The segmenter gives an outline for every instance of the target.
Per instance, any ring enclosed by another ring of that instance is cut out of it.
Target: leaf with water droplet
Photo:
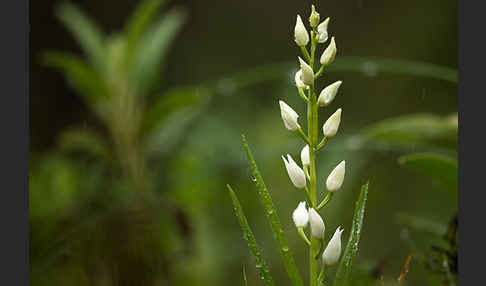
[[[357,202],[356,203],[352,227],[349,239],[346,247],[343,254],[334,279],[333,285],[345,286],[349,279],[351,273],[352,263],[355,256],[358,250],[359,241],[364,218],[364,214],[367,198],[369,181],[366,184],[361,187],[361,191]]]
[[[267,266],[262,256],[260,249],[257,244],[255,238],[244,213],[241,205],[236,195],[232,189],[228,184],[227,187],[233,204],[236,216],[239,222],[244,235],[243,236],[247,242],[251,252],[255,260],[256,268],[259,273],[260,277],[264,280],[264,285],[269,286],[275,286],[273,279],[271,276]],[[246,280],[246,273],[245,275],[245,282]]]

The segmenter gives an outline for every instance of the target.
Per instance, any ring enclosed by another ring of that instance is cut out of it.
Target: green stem
[[[302,52],[306,60],[309,61],[311,60],[311,57],[308,52],[305,46],[300,46]]]
[[[310,142],[309,146],[310,168],[310,188],[309,195],[314,209],[316,205],[317,190],[316,183],[316,149],[318,137],[317,128],[318,121],[317,106],[317,102],[313,83],[310,88],[308,106],[308,135]],[[310,286],[317,286],[318,265],[318,261],[314,259],[315,254],[319,251],[319,242],[317,238],[311,236],[311,243],[309,251],[309,264],[310,282]],[[315,45],[314,41],[312,45]],[[313,64],[312,60],[310,64]]]
[[[298,232],[301,237],[306,243],[308,245],[312,244],[311,243],[308,239],[303,229],[303,227],[298,227]]]
[[[316,151],[318,151],[322,148],[324,147],[328,140],[327,136],[326,138],[325,136],[318,145],[317,144]]]
[[[320,271],[317,281],[318,279],[317,284],[318,282],[317,286],[321,286],[324,285],[324,281],[326,268],[326,264],[323,263],[322,265],[321,272]]]
[[[302,128],[299,127],[297,130],[302,139],[308,144],[310,144],[309,138],[306,136],[302,129]]]
[[[328,192],[323,200],[317,207],[317,211],[318,211],[328,203],[331,199],[334,193],[332,192]]]
[[[315,73],[314,78],[315,79],[319,78],[323,73],[324,71],[325,66],[323,65],[321,65],[321,66],[317,73]]]

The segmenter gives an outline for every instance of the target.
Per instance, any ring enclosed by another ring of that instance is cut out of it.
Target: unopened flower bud
[[[302,74],[302,70],[300,69],[296,72],[295,77],[295,83],[298,88],[303,88],[307,89],[309,87],[306,84],[305,85],[301,78]]]
[[[324,124],[323,127],[323,132],[325,137],[330,138],[336,135],[337,132],[340,124],[342,110],[340,107],[336,112],[331,115]]]
[[[302,149],[301,154],[301,161],[304,166],[307,165],[307,166],[310,165],[309,145],[307,145]]]
[[[329,45],[325,50],[322,55],[320,59],[320,63],[325,66],[326,66],[332,63],[333,62],[337,51],[336,46],[334,39],[334,37],[332,37]]]
[[[289,130],[294,131],[301,127],[300,126],[297,121],[299,116],[293,109],[280,99],[279,103],[281,111],[281,116],[283,120],[285,127]]]
[[[308,212],[309,214],[309,222],[311,227],[312,235],[317,238],[321,239],[324,238],[325,226],[325,225],[320,215],[312,208],[310,208]]]
[[[326,265],[333,265],[337,263],[340,257],[341,251],[341,235],[343,231],[342,227],[338,227],[323,253],[322,257],[323,261]]]
[[[302,71],[301,78],[304,84],[309,85],[313,84],[314,80],[314,73],[311,67],[303,60],[299,57],[300,66]]]
[[[292,158],[288,153],[287,156],[287,161],[284,156],[282,156],[287,172],[294,186],[300,189],[305,187],[306,185],[306,179],[304,171],[302,170]]]
[[[337,81],[328,86],[322,90],[319,96],[318,101],[319,106],[326,106],[332,102],[336,95],[340,86],[342,83],[342,81]]]
[[[300,202],[298,205],[298,206],[294,211],[292,215],[293,220],[297,228],[301,227],[304,228],[306,227],[309,221],[309,215],[305,205],[307,204],[304,202]]]
[[[327,41],[328,37],[328,33],[327,28],[328,30],[328,24],[330,20],[330,19],[328,16],[322,23],[318,25],[317,30],[318,41],[319,43],[323,43]]]
[[[343,183],[343,182],[345,175],[345,162],[344,160],[338,164],[333,170],[328,177],[326,181],[326,186],[328,191],[330,192],[334,192],[340,189]]]
[[[315,28],[319,22],[320,18],[320,14],[315,11],[315,7],[313,4],[311,7],[311,14],[309,18],[310,26],[313,28]]]
[[[301,19],[300,15],[297,15],[296,26],[295,24],[294,32],[295,42],[300,46],[306,46],[309,41],[309,36],[307,31]]]

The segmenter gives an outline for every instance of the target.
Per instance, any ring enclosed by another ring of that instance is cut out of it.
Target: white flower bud
[[[337,51],[336,46],[334,39],[334,37],[332,37],[329,45],[325,50],[322,55],[320,59],[320,63],[325,66],[326,66],[332,63],[335,57]]]
[[[294,131],[300,127],[297,120],[298,120],[299,115],[289,106],[284,102],[281,100],[279,100],[279,103],[281,111],[281,116],[284,122],[285,127],[289,130]]]
[[[327,28],[328,30],[328,24],[330,20],[330,19],[328,16],[322,23],[318,25],[317,30],[318,41],[319,43],[323,43],[327,41],[328,37],[328,33]]]
[[[298,88],[303,88],[307,89],[308,87],[308,85],[304,84],[304,83],[301,78],[302,74],[302,70],[300,69],[296,72],[295,77],[295,83]]]
[[[284,161],[287,172],[294,186],[300,189],[305,187],[306,185],[306,178],[304,172],[297,164],[288,153],[287,156],[287,161],[283,155],[282,157],[283,161]]]
[[[322,257],[323,261],[326,265],[332,265],[336,264],[340,257],[341,251],[341,235],[343,231],[342,227],[338,227],[323,253]]]
[[[328,86],[322,90],[319,96],[318,101],[319,106],[326,106],[332,102],[336,95],[340,86],[342,83],[342,81],[337,81]]]
[[[301,161],[304,166],[306,165],[310,165],[310,160],[309,149],[309,145],[307,145],[302,149],[301,154]]]
[[[301,78],[304,84],[309,85],[313,84],[314,80],[314,73],[311,67],[303,60],[299,57],[298,59],[299,59],[301,70],[302,71]]]
[[[300,202],[298,205],[298,206],[294,211],[292,215],[293,220],[297,228],[301,227],[305,228],[307,225],[309,221],[309,215],[305,205],[307,204],[304,202]]]
[[[311,27],[316,27],[319,22],[320,18],[320,17],[319,13],[315,11],[315,7],[313,4],[311,7],[311,14],[309,18],[309,22]]]
[[[295,42],[300,46],[306,46],[309,41],[309,36],[307,31],[301,19],[300,15],[297,15],[296,26],[295,24],[294,32]]]
[[[320,239],[324,238],[325,226],[325,225],[320,215],[312,208],[310,208],[308,212],[309,214],[309,220],[311,228],[312,234],[315,237]]]
[[[324,124],[323,127],[323,132],[325,137],[330,138],[336,135],[337,132],[340,124],[342,110],[340,107],[336,112],[331,115]]]
[[[333,170],[328,177],[326,181],[326,186],[328,191],[330,192],[334,192],[340,189],[343,183],[344,178],[345,174],[345,162],[344,160],[338,164]]]

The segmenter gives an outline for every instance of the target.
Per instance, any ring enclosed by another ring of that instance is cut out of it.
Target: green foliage
[[[232,189],[230,185],[226,185],[231,198],[235,214],[239,222],[244,235],[244,237],[247,242],[251,252],[255,260],[257,270],[264,281],[265,285],[270,286],[275,285],[269,271],[268,267],[263,258],[252,231],[249,225],[246,217],[244,213],[241,205],[236,195]],[[247,284],[246,278],[246,274],[243,268],[243,272],[245,284]]]
[[[365,210],[368,192],[369,181],[366,184],[362,186],[359,197],[356,203],[353,221],[350,236],[347,244],[339,264],[333,284],[337,286],[343,286],[347,285],[351,275],[352,265],[355,256],[357,252],[362,229]]]
[[[454,117],[444,117],[431,114],[412,114],[387,119],[373,124],[365,128],[361,133],[360,138],[366,143],[377,144],[387,148],[408,149],[412,147],[416,148],[418,147],[427,148],[441,146],[449,147],[450,146],[457,146],[457,121],[454,122]]]
[[[281,256],[288,275],[294,286],[303,286],[303,281],[299,273],[292,254],[289,249],[288,244],[283,232],[280,221],[271,197],[260,173],[247,142],[246,137],[242,134],[242,139],[243,143],[251,169],[252,175],[254,176],[257,189],[258,196],[265,209],[266,215],[271,227],[273,235],[279,247],[280,253]]]
[[[456,194],[458,189],[458,174],[457,161],[447,156],[434,153],[417,153],[405,155],[399,158],[399,163],[404,166],[417,172],[425,176],[429,179],[441,185],[440,186],[454,194]]]
[[[104,36],[96,24],[74,5],[69,3],[62,3],[57,10],[57,16],[70,31],[78,42],[91,63],[97,72],[104,76],[106,69],[106,64],[105,60],[106,54],[106,46],[103,38]]]
[[[139,95],[146,94],[154,84],[157,79],[156,76],[160,70],[161,63],[166,55],[170,44],[179,30],[184,20],[184,15],[182,11],[178,10],[171,10],[148,30],[146,34],[142,38],[138,47],[134,55],[133,64],[134,62],[132,78]]]
[[[58,69],[62,71],[68,83],[90,104],[96,104],[99,100],[107,97],[108,96],[104,81],[100,75],[86,62],[78,56],[66,53],[58,52],[49,52],[44,54],[43,63],[48,66]]]

